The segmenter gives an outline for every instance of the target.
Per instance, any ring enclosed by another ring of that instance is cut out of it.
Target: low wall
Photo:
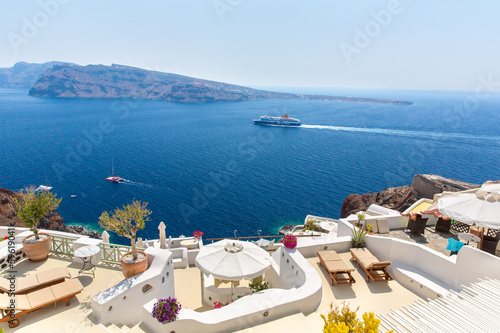
[[[400,263],[418,270],[433,280],[441,281],[443,285],[447,285],[457,290],[461,290],[463,285],[467,285],[473,282],[477,282],[479,278],[486,277],[500,279],[500,258],[494,256],[485,252],[469,246],[464,246],[459,252],[457,256],[447,256],[421,244],[413,243],[393,238],[389,238],[380,236],[365,236],[366,247],[381,261],[386,260],[396,263]],[[393,270],[390,265],[389,271]]]
[[[321,279],[316,271],[307,261],[298,250],[287,250],[281,247],[273,253],[273,264],[266,274],[266,279],[270,281],[273,288],[257,293],[243,297],[220,309],[216,309],[204,312],[198,312],[188,309],[181,309],[178,320],[171,323],[160,323],[151,316],[152,308],[156,300],[152,300],[143,307],[143,322],[153,333],[168,332],[202,332],[206,333],[217,332],[230,332],[280,318],[298,312],[308,313],[314,311],[322,300],[322,286]]]
[[[166,250],[150,248],[145,250],[149,257],[149,269],[145,272],[127,279],[112,287],[98,294],[91,299],[92,313],[103,325],[113,324],[136,325],[143,319],[141,311],[137,311],[137,307],[157,298],[166,298],[175,295],[174,284],[174,277],[171,251]]]

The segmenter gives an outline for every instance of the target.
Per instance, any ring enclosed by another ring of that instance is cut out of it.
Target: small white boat
[[[73,198],[76,198],[76,195],[72,195],[69,197]]]
[[[46,191],[50,191],[54,188],[49,186],[43,185],[41,185],[37,187],[36,190],[37,191],[41,191],[39,192]]]

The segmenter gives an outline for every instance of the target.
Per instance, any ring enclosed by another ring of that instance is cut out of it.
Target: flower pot
[[[26,255],[30,261],[37,262],[45,260],[48,256],[51,250],[51,246],[50,235],[45,233],[40,233],[37,235],[41,236],[43,235],[48,236],[44,239],[40,239],[39,241],[32,243],[26,242],[27,239],[34,237],[34,235],[31,235],[24,238],[22,242],[23,244],[23,249]]]
[[[121,259],[121,264],[122,272],[126,279],[127,278],[128,278],[141,273],[147,270],[148,268],[148,257],[146,253],[142,251],[136,251],[139,253],[144,255],[145,256],[144,260],[138,262],[130,263],[124,262],[123,259],[126,256],[131,254],[132,252],[131,251],[124,254]]]

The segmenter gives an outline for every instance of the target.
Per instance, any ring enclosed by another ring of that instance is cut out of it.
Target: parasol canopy
[[[470,225],[475,224],[479,226],[496,229],[500,229],[500,184],[484,185],[474,193],[463,193],[451,196],[445,196],[438,199],[437,206],[440,213],[448,217]]]
[[[265,250],[252,243],[234,240],[225,239],[215,243],[203,246],[200,250],[195,262],[197,267],[206,274],[212,274],[215,278],[223,280],[238,281],[242,279],[250,279],[262,275],[268,268],[271,264],[269,253]]]

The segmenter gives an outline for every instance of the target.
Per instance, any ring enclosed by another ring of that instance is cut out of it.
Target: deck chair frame
[[[365,271],[366,275],[366,281],[369,282],[370,280],[374,281],[389,281],[394,279],[387,270],[387,267],[392,263],[388,261],[372,263],[365,266],[351,249],[351,253],[352,261],[358,263],[361,268]],[[373,256],[367,249],[365,249],[369,254]]]
[[[330,277],[330,285],[339,284],[351,284],[356,282],[354,278],[351,273],[356,268],[349,268],[345,263],[338,255],[335,251],[318,251],[317,254],[319,259],[320,265],[322,265],[328,273]],[[340,263],[346,268],[341,268],[333,270],[329,267],[329,263]],[[329,252],[333,254],[338,257],[333,260],[329,259],[324,259],[323,257],[325,252]],[[344,276],[345,273],[347,277]]]
[[[68,305],[69,307],[71,298],[75,296],[83,291],[83,286],[78,281],[80,288],[76,289],[72,292],[62,297],[53,297],[53,299],[46,303],[42,305],[29,308],[30,309],[25,308],[18,310],[9,308],[3,304],[0,304],[1,315],[0,322],[8,322],[10,328],[18,327],[19,323],[19,318],[26,314],[30,313],[48,306],[54,304],[55,306],[57,302],[61,301],[65,301],[67,307]],[[58,286],[56,285],[46,287],[35,292],[45,291],[48,292],[49,289],[53,295],[53,290],[52,288]],[[70,280],[59,283],[59,287],[60,286],[70,281]],[[28,295],[16,295],[19,297],[24,297],[28,298],[29,293]],[[29,304],[27,298],[24,302]]]

